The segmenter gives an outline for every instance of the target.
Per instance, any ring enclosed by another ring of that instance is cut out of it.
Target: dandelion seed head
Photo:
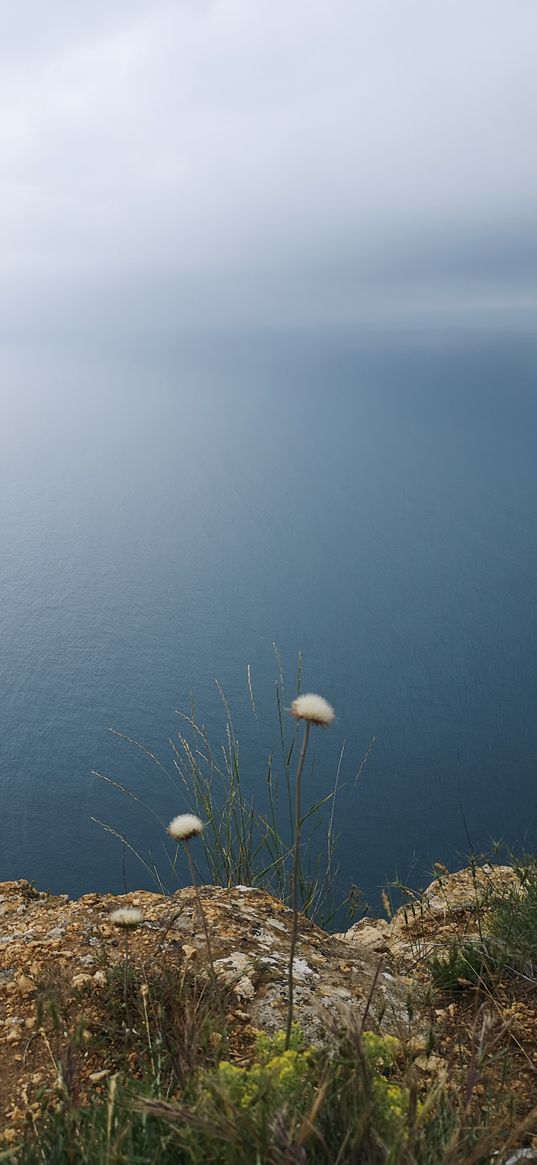
[[[138,926],[143,920],[143,916],[142,911],[137,908],[118,908],[110,913],[109,920],[113,925],[125,928],[133,928]]]
[[[170,823],[168,827],[168,832],[173,839],[177,841],[187,841],[196,836],[199,836],[203,830],[203,823],[197,816],[190,814],[183,814],[175,817]]]
[[[328,726],[335,720],[335,713],[332,707],[323,697],[310,693],[298,696],[291,705],[291,714],[297,719],[301,719],[320,726]]]

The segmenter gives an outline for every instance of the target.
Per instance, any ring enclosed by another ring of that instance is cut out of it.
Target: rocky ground
[[[415,978],[422,962],[425,966],[431,956],[449,944],[455,938],[478,938],[481,919],[485,917],[488,907],[510,887],[519,888],[520,883],[513,869],[507,866],[489,864],[474,868],[466,868],[450,874],[442,867],[426,890],[420,893],[407,892],[407,901],[398,909],[390,920],[364,918],[345,933],[339,936],[359,950],[368,950],[379,955],[390,955],[398,965],[410,967]]]
[[[124,964],[125,933],[110,923],[110,912],[121,906],[140,908],[144,921],[128,934],[129,958],[146,967],[168,965],[180,975],[190,966],[208,974],[207,946],[198,905],[190,887],[169,898],[141,891],[118,897],[89,894],[77,901],[38,892],[25,881],[0,883],[0,1042],[2,1046],[2,1070],[0,1074],[0,1123],[5,1141],[13,1140],[22,1121],[39,1108],[43,1094],[58,1087],[59,1061],[44,1015],[56,1009],[61,1036],[68,1040],[76,1026],[81,1047],[82,1096],[103,1086],[111,1067],[94,1032],[107,1022],[103,1007],[111,966]],[[404,1036],[414,1048],[418,1070],[441,1071],[457,1053],[464,1032],[471,1039],[476,1022],[485,1022],[518,1057],[526,1104],[536,1091],[537,1053],[535,1045],[537,999],[533,983],[502,990],[490,1005],[486,1020],[479,1019],[473,994],[454,1001],[433,1000],[428,990],[430,954],[462,934],[475,937],[491,900],[516,878],[510,867],[487,867],[450,874],[441,872],[423,895],[413,897],[388,920],[363,920],[344,934],[330,935],[302,918],[295,962],[296,1017],[310,1040],[326,1037],[342,1015],[368,1013],[368,1022]],[[286,1015],[287,973],[291,912],[280,902],[258,889],[204,887],[200,893],[210,933],[216,977],[226,988],[227,1021],[237,1030],[236,1047],[246,1049],[255,1029],[275,1030],[284,1027]],[[430,1025],[436,1027],[435,1046],[431,1052]]]

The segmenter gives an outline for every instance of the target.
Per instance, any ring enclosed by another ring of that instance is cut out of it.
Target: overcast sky
[[[140,330],[171,332],[178,328],[247,328],[404,322],[445,318],[530,326],[537,301],[537,3],[533,0],[92,0],[89,4],[63,0],[0,0],[0,308],[4,337]]]

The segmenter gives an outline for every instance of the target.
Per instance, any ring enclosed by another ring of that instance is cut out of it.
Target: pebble
[[[424,1071],[437,1071],[447,1066],[445,1059],[436,1055],[432,1054],[428,1056],[424,1055],[418,1056],[414,1061],[415,1066]]]
[[[182,944],[182,950],[187,958],[191,958],[195,956],[198,952],[198,948],[194,945],[188,943]]]
[[[71,983],[73,987],[78,988],[82,987],[93,981],[93,976],[87,973],[83,972],[75,975],[72,979]]]
[[[243,976],[236,984],[233,989],[238,998],[246,1000],[254,998],[255,993],[255,989],[251,979],[247,976]]]
[[[24,996],[28,995],[34,992],[35,988],[35,983],[27,975],[23,974],[17,979],[16,984],[17,988],[20,994]]]

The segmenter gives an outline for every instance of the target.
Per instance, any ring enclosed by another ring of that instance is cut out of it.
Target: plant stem
[[[202,921],[206,942],[208,955],[211,971],[211,975],[215,989],[217,990],[217,983],[212,950],[210,939],[209,930],[205,913],[202,903],[194,863],[192,857],[188,840],[184,840],[184,845],[188,861],[192,883]]]
[[[294,850],[291,905],[293,913],[290,951],[288,983],[288,1012],[285,1045],[285,1051],[289,1048],[293,1019],[293,966],[296,946],[298,926],[298,890],[300,867],[301,804],[301,781],[311,725],[310,721],[306,721],[304,737],[296,775],[295,788]]]
[[[124,943],[124,974],[123,979],[125,1018],[125,1039],[127,1044],[129,1043],[131,1032],[130,1015],[128,999],[128,982],[129,960],[129,939],[128,928],[125,928]]]

